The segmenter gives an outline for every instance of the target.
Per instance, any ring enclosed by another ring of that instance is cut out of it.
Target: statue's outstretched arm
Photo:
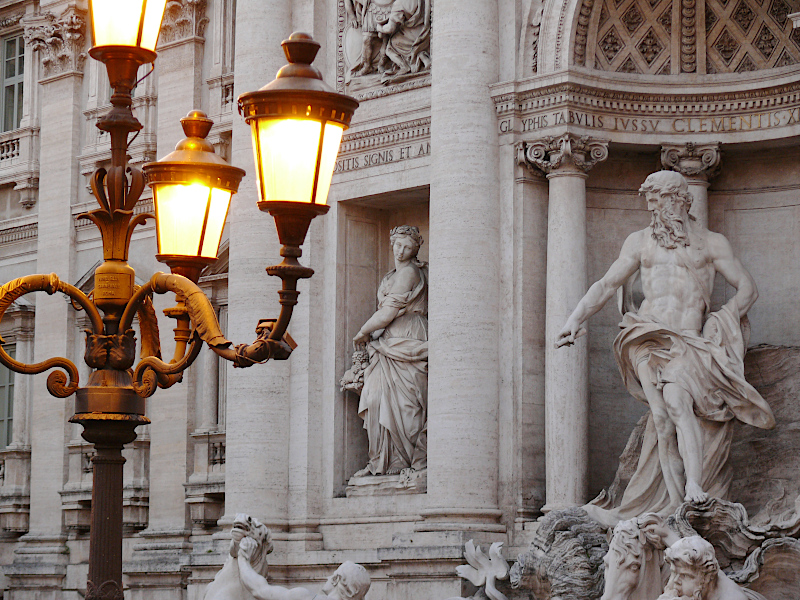
[[[642,230],[629,236],[624,243],[619,257],[611,266],[603,277],[592,285],[576,307],[559,333],[556,340],[556,346],[570,345],[587,332],[582,326],[585,321],[600,310],[616,291],[640,267],[641,244]]]
[[[251,554],[257,548],[257,543],[251,538],[246,537],[241,540],[237,557],[241,584],[253,595],[256,600],[310,600],[314,597],[311,592],[303,588],[288,589],[280,586],[270,585],[267,580],[253,569],[250,563]]]

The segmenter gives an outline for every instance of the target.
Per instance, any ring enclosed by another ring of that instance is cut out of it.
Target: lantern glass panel
[[[214,188],[211,193],[210,204],[203,244],[200,255],[207,258],[217,257],[220,242],[227,214],[232,196],[231,192],[225,190]]]
[[[155,48],[164,11],[166,0],[147,0],[144,9],[146,13],[142,17],[143,0],[91,0],[92,14],[93,39],[94,46],[138,46],[151,50]],[[140,41],[139,34],[143,17],[144,22]]]
[[[253,132],[254,154],[260,158],[261,164],[256,166],[259,179],[259,189],[263,192],[263,201],[278,201],[311,202],[317,165],[317,154],[319,150],[321,123],[310,119],[261,119],[253,122]],[[319,178],[316,196],[312,201],[325,205],[343,129],[339,124],[325,123]]]
[[[320,166],[319,179],[315,201],[318,204],[326,204],[332,177],[344,129],[341,125],[328,122],[325,126],[324,138]]]
[[[212,188],[199,183],[192,184],[162,184],[155,186],[154,193],[155,197],[159,253],[164,255],[216,257],[224,223],[231,197],[231,191]]]
[[[256,171],[260,170],[260,188],[263,192],[263,201],[280,201],[311,202],[321,124],[320,122],[306,119],[259,119],[253,122],[254,131],[253,140],[257,146],[254,150],[255,155],[260,156],[261,164],[256,166]]]

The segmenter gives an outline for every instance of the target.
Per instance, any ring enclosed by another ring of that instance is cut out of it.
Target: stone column
[[[86,13],[72,5],[57,16],[47,13],[24,19],[25,38],[37,57],[31,66],[40,74],[41,121],[39,162],[42,166],[39,182],[37,262],[36,271],[40,273],[56,273],[62,281],[74,281],[75,226],[71,208],[82,183],[77,161],[81,148],[81,129],[84,117],[76,107],[81,107],[86,38]],[[7,572],[9,591],[15,597],[24,588],[44,600],[54,600],[64,581],[69,558],[62,529],[62,503],[60,493],[65,482],[65,445],[68,435],[67,420],[72,413],[72,399],[56,399],[46,391],[46,374],[31,377],[30,443],[32,448],[31,465],[29,533],[21,538],[13,565]],[[36,298],[35,329],[32,362],[38,362],[54,356],[73,357],[74,310],[61,294],[52,295],[38,294]]]
[[[206,347],[202,350],[200,363],[202,364],[202,389],[198,396],[197,416],[198,415],[196,431],[208,432],[217,430],[216,406],[218,401],[219,369],[219,357]]]
[[[462,0],[437,0],[435,11],[435,32],[432,39],[431,143],[429,340],[428,495],[431,509],[423,512],[423,528],[438,530],[462,530],[469,526],[480,531],[503,530],[496,522],[498,518],[498,447],[500,260],[502,243],[498,191],[498,140],[495,111],[487,87],[498,80],[498,0],[471,1],[467,11]],[[459,169],[452,169],[453,156],[458,156]]]
[[[588,421],[589,411],[588,344],[586,339],[578,340],[574,346],[555,348],[555,340],[570,314],[586,291],[587,268],[586,243],[586,182],[588,170],[608,156],[607,142],[566,134],[561,137],[527,144],[520,160],[547,173],[549,184],[545,345],[545,435],[546,457],[546,504],[543,511],[584,504],[587,499],[588,471]]]
[[[29,422],[30,400],[30,377],[16,374],[14,384],[13,407],[12,440],[9,446],[15,449],[30,448],[30,431]],[[20,311],[20,323],[15,341],[16,359],[22,362],[33,363],[34,315],[29,313],[29,308],[24,313]]]
[[[697,145],[690,142],[682,145],[668,144],[662,145],[661,156],[661,162],[665,169],[669,169],[679,172],[685,176],[694,199],[690,212],[704,228],[708,228],[708,191],[710,180],[719,173],[721,156],[719,143]]]
[[[237,512],[245,512],[260,519],[276,533],[287,527],[288,494],[289,400],[290,359],[244,369],[230,369],[227,383],[226,448],[226,519],[232,519]],[[248,171],[240,186],[238,195],[233,199],[228,219],[230,238],[228,338],[237,343],[249,343],[254,339],[257,318],[274,318],[279,314],[278,293],[280,281],[264,273],[265,267],[280,262],[279,245],[273,219],[257,209],[257,196],[250,129],[239,116],[234,116],[231,163]],[[234,98],[247,91],[255,91],[273,80],[278,70],[286,63],[280,43],[292,32],[292,0],[238,0],[236,9],[235,78]],[[307,284],[300,283],[301,293],[307,293]]]

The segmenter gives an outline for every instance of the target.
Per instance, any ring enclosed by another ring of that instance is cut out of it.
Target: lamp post
[[[80,388],[76,365],[62,356],[34,364],[19,363],[0,346],[0,363],[22,374],[36,374],[56,368],[47,378],[47,390],[59,399],[75,394],[75,413],[69,421],[83,425],[83,437],[95,445],[87,600],[122,600],[122,537],[123,445],[136,439],[135,427],[148,423],[145,400],[159,388],[167,388],[181,381],[182,374],[196,359],[203,343],[239,368],[274,359],[287,359],[295,345],[286,332],[298,294],[297,279],[310,277],[314,271],[297,262],[311,219],[327,211],[326,198],[342,133],[359,103],[328,88],[311,64],[320,46],[307,34],[294,33],[282,44],[289,62],[270,85],[240,97],[240,111],[252,126],[261,208],[274,216],[282,248],[283,262],[266,270],[284,281],[279,296],[281,307],[279,318],[259,321],[255,343],[234,346],[222,335],[210,302],[196,284],[202,269],[215,260],[228,207],[245,173],[214,154],[213,148],[205,139],[213,123],[201,111],[192,111],[181,121],[187,137],[165,159],[144,165],[143,172],[127,164],[128,136],[143,127],[131,112],[132,92],[139,67],[156,59],[155,46],[166,0],[90,0],[93,44],[89,54],[106,65],[113,92],[110,111],[96,125],[111,136],[111,167],[97,169],[91,179],[92,191],[100,207],[84,215],[97,225],[102,236],[104,261],[95,271],[95,288],[91,298],[55,274],[23,276],[0,287],[0,319],[13,302],[24,294],[39,291],[64,293],[90,320],[84,360],[92,370],[86,385]],[[158,260],[170,266],[171,274],[157,273],[137,290],[134,270],[126,263],[133,229],[154,215],[133,213],[146,183],[153,188],[157,227]],[[151,295],[174,292],[178,305],[163,312],[177,321],[174,358],[168,363],[161,359],[160,340]],[[138,315],[141,338],[138,364],[134,367],[137,341],[131,325]]]

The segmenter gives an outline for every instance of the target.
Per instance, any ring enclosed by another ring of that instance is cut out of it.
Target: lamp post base
[[[125,460],[122,454],[123,446],[136,438],[135,427],[151,422],[142,415],[116,413],[92,412],[88,413],[76,413],[69,421],[83,425],[82,437],[87,441],[94,444],[95,454],[92,459],[93,469],[89,565],[86,600],[122,600],[122,575],[123,467]]]

